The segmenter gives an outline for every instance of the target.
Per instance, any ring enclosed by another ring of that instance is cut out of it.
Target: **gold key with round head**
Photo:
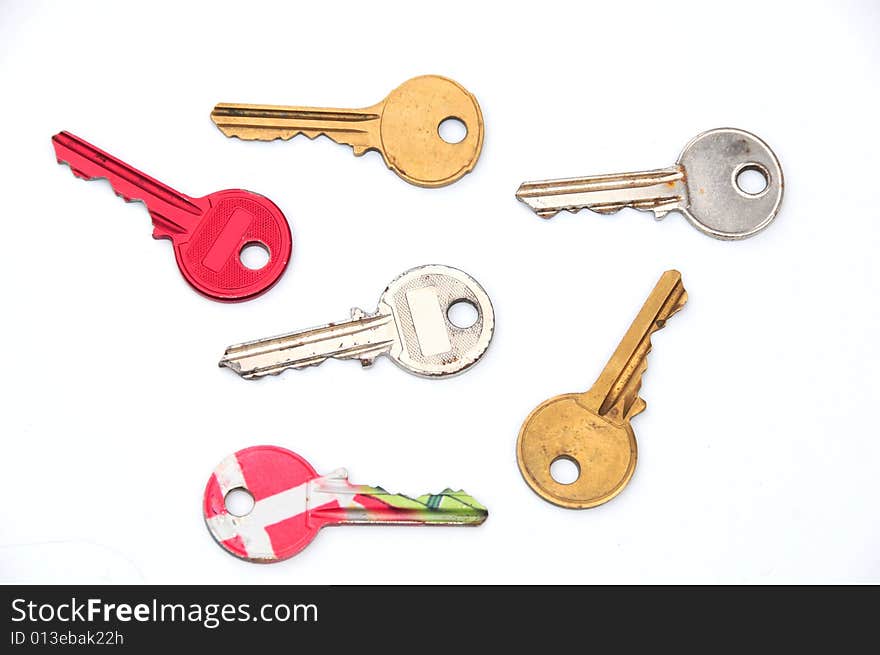
[[[619,494],[632,477],[637,461],[637,444],[630,420],[645,409],[646,404],[639,396],[642,376],[647,366],[647,355],[651,348],[651,335],[686,303],[687,297],[679,271],[671,270],[663,274],[592,388],[588,392],[563,394],[547,400],[534,409],[522,425],[517,442],[518,464],[524,478],[534,491],[547,501],[566,508],[583,509],[601,505]],[[569,484],[558,482],[551,474],[551,466],[558,460],[569,460],[577,466],[578,478]]]
[[[323,134],[339,144],[351,145],[357,157],[373,149],[381,153],[386,165],[406,181],[421,187],[441,187],[455,182],[474,168],[481,152],[483,137],[483,120],[479,105],[475,97],[454,80],[435,75],[425,75],[408,80],[394,90],[378,104],[362,109],[321,108],[227,103],[217,104],[211,114],[212,120],[226,136],[250,140],[290,139],[301,133],[312,139]],[[440,125],[451,119],[461,122],[466,130],[465,136],[455,143],[441,137]]]

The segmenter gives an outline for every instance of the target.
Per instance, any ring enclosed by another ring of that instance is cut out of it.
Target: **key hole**
[[[251,493],[246,489],[239,487],[230,490],[226,495],[224,501],[227,512],[235,516],[241,517],[250,513],[253,509],[255,502]]]
[[[468,132],[466,124],[460,119],[456,117],[449,117],[440,122],[438,128],[438,132],[441,139],[450,144],[457,144],[464,140]]]
[[[553,460],[550,466],[550,472],[551,476],[557,483],[565,485],[571,484],[577,481],[581,473],[579,465],[575,459],[566,455],[562,455]]]
[[[479,313],[475,305],[471,302],[467,300],[457,300],[448,307],[447,314],[448,319],[456,328],[465,329],[472,327],[477,321],[479,317]]]
[[[252,270],[257,270],[261,269],[267,265],[270,258],[270,254],[268,249],[264,244],[257,242],[249,242],[244,245],[239,254],[240,260],[245,267]]]
[[[747,196],[758,196],[765,192],[769,185],[769,172],[763,167],[756,164],[746,164],[738,169],[735,173],[734,178],[735,185],[740,192]]]

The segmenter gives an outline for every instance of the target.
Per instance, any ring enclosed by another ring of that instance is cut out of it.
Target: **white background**
[[[880,437],[877,432],[879,214],[876,207],[880,94],[880,6],[877,2],[781,3],[398,3],[4,2],[0,3],[0,102],[3,248],[2,504],[0,510],[0,581],[181,583],[840,582],[880,581]],[[338,528],[326,530],[296,558],[266,567],[239,561],[215,546],[200,517],[201,492],[215,464],[228,453],[259,442],[282,445],[305,455],[321,473],[345,465],[354,481],[413,494],[463,487],[490,508],[490,518],[478,529]],[[436,382],[410,376],[384,358],[371,370],[343,361],[250,383],[215,365],[227,344],[345,318],[353,305],[372,311],[383,287],[402,270],[425,263],[453,264],[479,279],[494,301],[498,331],[484,360],[463,376]],[[663,269],[679,268],[691,300],[656,338],[642,392],[649,408],[633,422],[641,453],[635,477],[621,496],[601,508],[579,512],[554,507],[538,498],[521,480],[513,449],[521,421],[545,397],[590,387]],[[255,301],[231,306],[206,300],[191,290],[177,271],[169,242],[152,240],[144,205],[123,203],[104,182],[83,182],[55,162],[49,137],[66,128],[191,196],[236,186],[266,194],[287,213],[295,239],[293,263],[276,288]],[[742,242],[713,241],[675,214],[659,223],[641,212],[565,214],[543,222],[512,196],[520,181],[670,166],[691,136],[727,124],[753,131],[768,142],[782,161],[787,189],[779,217],[764,233]],[[412,187],[387,170],[376,152],[359,159],[327,139],[261,143],[224,138],[208,118],[216,101],[359,107],[373,104],[410,76],[432,72],[452,77],[479,97],[486,124],[485,148],[473,174],[439,191]]]

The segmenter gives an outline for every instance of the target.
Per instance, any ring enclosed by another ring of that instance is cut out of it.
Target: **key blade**
[[[340,469],[332,474],[312,480],[309,499],[310,517],[324,524],[365,524],[474,526],[482,524],[488,516],[488,510],[463,490],[455,491],[448,488],[437,494],[426,494],[414,498],[402,494],[390,493],[381,487],[350,484],[345,469]]]
[[[51,137],[58,163],[68,165],[75,176],[88,181],[103,178],[107,179],[116,195],[128,202],[141,201],[146,205],[157,227],[156,236],[187,233],[191,231],[196,221],[205,211],[204,202],[184,195],[136,169],[69,132],[63,131]]]
[[[345,359],[360,359],[364,366],[371,365],[376,357],[390,350],[397,337],[393,317],[385,313],[366,314],[359,310],[353,310],[351,320],[327,325],[265,339],[261,339],[230,346],[218,364],[222,367],[228,367],[247,380],[268,375],[276,375],[289,368],[299,369],[320,364],[328,358]]]
[[[529,206],[534,212],[543,218],[550,218],[564,210],[573,213],[585,209],[604,214],[614,213],[625,207],[654,212],[656,218],[660,219],[668,213],[686,207],[687,199],[683,168],[677,166],[652,171],[526,182],[520,185],[516,193],[517,199]]]
[[[288,140],[302,133],[312,140],[323,135],[342,145],[350,145],[357,156],[363,155],[367,150],[380,148],[379,123],[381,116],[381,105],[361,110],[353,110],[325,108],[294,107],[270,105],[218,103],[211,113],[212,122],[228,137],[237,137],[244,140],[270,141],[277,139]]]
[[[683,286],[680,273],[670,269],[663,274],[592,388],[582,396],[582,402],[602,415],[617,421],[627,421],[645,409],[646,403],[639,396],[642,377],[647,367],[647,356],[651,349],[651,334],[664,327],[667,320],[683,307],[687,300],[687,293]]]

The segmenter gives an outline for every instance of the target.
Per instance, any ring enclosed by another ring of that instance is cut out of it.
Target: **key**
[[[212,120],[226,136],[250,140],[290,139],[301,133],[312,139],[323,134],[337,143],[352,146],[355,156],[361,156],[371,149],[380,152],[386,165],[406,181],[421,187],[441,187],[455,182],[474,168],[480,155],[483,139],[483,120],[479,105],[475,97],[455,81],[435,75],[427,75],[408,80],[389,94],[382,102],[364,109],[347,109],[223,103],[217,104],[211,114]],[[448,119],[457,119],[467,128],[467,134],[460,142],[450,143],[441,138],[438,126]]]
[[[251,299],[265,292],[275,284],[286,268],[290,258],[292,245],[290,228],[282,211],[268,198],[249,191],[236,189],[219,191],[200,198],[192,198],[178,192],[124,163],[74,135],[64,131],[52,137],[57,161],[68,165],[76,176],[86,180],[106,178],[117,195],[128,201],[140,200],[146,205],[153,222],[153,237],[171,239],[178,267],[185,279],[195,290],[214,300],[234,302]],[[266,250],[269,257],[265,265],[256,270],[245,266],[241,259],[242,250],[255,244]]]
[[[427,265],[408,270],[392,281],[381,296],[375,313],[367,313],[357,308],[351,310],[351,319],[274,337],[230,346],[219,363],[220,367],[228,367],[246,379],[278,374],[288,368],[298,369],[319,364],[329,358],[359,360],[363,366],[371,366],[377,356],[387,355],[399,366],[408,372],[425,377],[444,377],[458,374],[476,363],[486,352],[494,332],[494,313],[489,297],[479,283],[462,271],[447,266]],[[476,320],[469,326],[458,326],[449,319],[449,309],[460,303],[468,304],[476,310]]]
[[[337,525],[363,525],[478,526],[488,517],[487,509],[465,492],[447,489],[440,493],[413,498],[388,492],[381,488],[350,483],[345,469],[339,469],[321,477],[304,458],[284,448],[264,445],[245,448],[225,458],[212,473],[205,490],[203,506],[204,517],[209,531],[218,544],[231,554],[251,562],[266,563],[281,561],[298,553],[313,540],[322,527]],[[234,514],[227,509],[226,498],[234,490],[242,490],[251,496],[254,505],[243,515]]]
[[[555,505],[576,509],[591,508],[609,501],[622,491],[633,475],[637,459],[637,443],[630,423],[647,405],[639,396],[642,376],[647,366],[647,355],[651,348],[651,335],[686,303],[687,296],[678,271],[670,270],[663,274],[592,388],[588,392],[563,394],[545,401],[532,411],[521,427],[517,445],[518,465],[525,480],[538,495]],[[579,475],[573,482],[565,484],[555,480],[551,474],[551,464],[561,459],[575,463]]]
[[[702,133],[688,143],[674,166],[649,171],[566,179],[524,182],[515,195],[542,218],[550,218],[564,209],[573,213],[585,208],[603,214],[613,213],[625,207],[654,212],[657,221],[672,211],[680,212],[700,231],[717,239],[734,240],[753,236],[768,226],[777,215],[783,196],[783,176],[779,161],[769,146],[756,136],[739,129],[721,128]],[[765,185],[762,190],[743,188],[741,174],[756,170],[763,178]]]

